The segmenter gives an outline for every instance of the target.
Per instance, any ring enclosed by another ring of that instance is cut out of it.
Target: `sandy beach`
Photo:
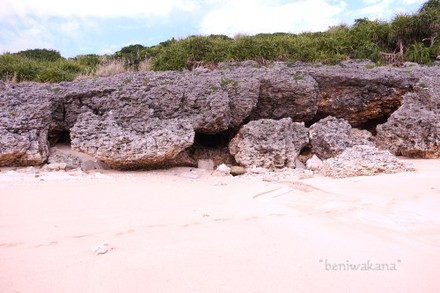
[[[317,176],[308,179],[271,182],[252,177],[220,177],[199,169],[179,168],[164,171],[128,172],[105,171],[86,174],[61,172],[41,173],[36,177],[28,172],[22,173],[3,168],[0,173],[0,292],[283,292],[438,292],[440,283],[440,160],[411,160],[417,168],[415,172],[343,179],[334,179]],[[94,250],[103,243],[108,243],[108,251],[99,255]]]

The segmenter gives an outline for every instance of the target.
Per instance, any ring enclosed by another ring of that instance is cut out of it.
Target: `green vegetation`
[[[235,61],[254,60],[264,65],[268,61],[285,61],[292,63],[296,61],[311,62],[320,62],[326,64],[336,64],[345,59],[368,59],[377,63],[378,65],[399,60],[428,64],[434,61],[440,53],[440,0],[430,0],[423,4],[417,13],[396,15],[390,22],[377,20],[357,19],[352,26],[342,25],[332,27],[324,32],[293,34],[286,33],[260,34],[253,36],[239,35],[233,38],[222,35],[192,36],[180,40],[172,39],[151,47],[138,44],[127,46],[110,56],[82,55],[69,59],[64,58],[55,50],[37,49],[0,55],[0,79],[12,81],[34,81],[47,82],[70,81],[81,76],[104,76],[130,70],[178,70],[227,61]],[[387,59],[383,53],[395,54],[398,58]]]
[[[232,85],[232,87],[238,87],[238,81],[232,79],[226,78],[222,78],[220,82],[220,86],[223,88],[227,87],[228,85]]]
[[[44,52],[42,55],[36,54],[39,50],[31,50],[22,52],[14,54],[6,54],[0,55],[0,75],[1,79],[18,82],[23,81],[54,82],[67,81],[72,80],[83,71],[88,68],[72,60],[66,60],[60,56],[57,58],[52,58],[59,52],[54,52],[54,55],[44,55],[49,50],[40,50]]]

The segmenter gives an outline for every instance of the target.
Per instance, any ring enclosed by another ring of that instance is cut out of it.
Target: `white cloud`
[[[363,8],[358,11],[358,14],[362,15],[365,17],[380,19],[387,18],[391,12],[392,11],[390,11],[393,6],[392,0],[385,0],[381,1],[376,1],[369,3],[370,5]]]
[[[402,13],[410,13],[411,11],[409,7],[419,6],[427,0],[405,0],[401,1],[393,0],[364,0],[363,2],[367,5],[362,8],[352,12],[351,15],[355,18],[362,17],[366,17],[370,19],[375,19],[388,20],[392,19],[396,15]]]
[[[403,3],[406,5],[411,5],[416,4],[421,5],[427,1],[428,0],[403,0]]]
[[[7,40],[7,44],[0,43],[0,54],[7,51],[10,52],[14,52],[26,49],[41,48],[55,49],[54,46],[54,37],[47,27],[36,21],[30,18],[22,21],[20,26],[12,25],[6,27],[4,26],[0,26],[0,39]]]
[[[205,15],[200,28],[202,34],[222,34],[233,35],[239,33],[247,33],[251,34],[260,33],[283,32],[292,32],[315,31],[326,30],[329,26],[334,25],[339,23],[338,14],[342,12],[347,3],[340,1],[316,0],[306,0],[290,1],[290,3],[281,3],[280,1],[256,0],[247,0],[237,1],[233,0],[219,1],[212,1],[217,3],[217,7]]]
[[[75,16],[79,16],[83,17],[88,16],[101,17],[148,16],[150,15],[165,16],[176,10],[181,11],[190,11],[196,8],[195,2],[190,0],[107,0],[103,1],[99,0],[79,0],[71,1],[49,0],[2,0],[0,16],[2,17],[16,15],[20,17],[35,16],[58,16],[62,17]]]

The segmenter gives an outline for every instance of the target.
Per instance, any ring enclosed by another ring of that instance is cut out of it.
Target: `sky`
[[[355,19],[366,17],[370,19],[391,20],[395,15],[403,13],[415,13],[425,0],[298,0],[116,0],[77,0],[73,1],[47,0],[0,0],[0,53],[13,52],[29,49],[41,48],[58,50],[64,57],[72,57],[83,54],[111,54],[125,46],[136,44],[151,46],[172,38],[183,38],[193,35],[223,34],[232,37],[239,34],[253,35],[259,33],[289,32],[296,33],[327,30],[331,26],[342,24],[351,25]]]

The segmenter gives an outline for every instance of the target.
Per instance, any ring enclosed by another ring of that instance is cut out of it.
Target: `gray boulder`
[[[303,123],[292,122],[291,118],[285,118],[280,120],[263,119],[256,121],[251,121],[240,129],[238,133],[232,140],[229,145],[230,153],[234,156],[236,161],[243,166],[248,167],[281,168],[286,167],[295,167],[295,161],[302,148],[308,144],[308,136],[307,129]]]
[[[93,160],[84,160],[80,165],[81,170],[87,172],[87,171],[98,170],[104,170],[108,169],[108,166],[104,163],[98,160],[97,161]]]
[[[143,124],[136,124],[136,128],[130,127],[123,127],[112,117],[108,115],[99,116],[92,113],[84,113],[79,116],[74,126],[71,130],[72,148],[90,155],[108,164],[111,168],[122,169],[131,169],[146,168],[164,165],[168,162],[176,158],[180,153],[193,144],[194,136],[194,130],[187,122],[178,120],[160,120],[152,118]]]
[[[404,99],[403,104],[397,111],[393,113],[386,123],[378,126],[377,129],[376,144],[381,148],[390,150],[394,154],[410,157],[423,158],[440,158],[440,81],[438,77],[426,77],[422,79],[417,90],[413,93],[407,94]]]
[[[78,168],[81,166],[81,160],[79,157],[72,154],[67,154],[57,150],[55,147],[50,150],[50,154],[47,161],[48,164],[55,164],[60,163],[65,164],[65,168],[66,170],[70,170]]]
[[[326,159],[333,157],[341,153],[346,149],[354,145],[354,140],[351,134],[352,129],[349,123],[345,120],[329,116],[312,125],[309,130],[310,144],[312,148],[312,152],[318,156],[319,158]]]
[[[35,84],[23,83],[7,89],[0,92],[0,166],[16,166],[39,165],[44,163],[48,157],[49,151],[48,134],[51,126],[52,118],[51,106],[48,91],[41,85]]]
[[[30,141],[24,136],[10,132],[5,129],[0,128],[0,166],[6,166],[13,165],[21,160],[25,155],[30,146]]]

